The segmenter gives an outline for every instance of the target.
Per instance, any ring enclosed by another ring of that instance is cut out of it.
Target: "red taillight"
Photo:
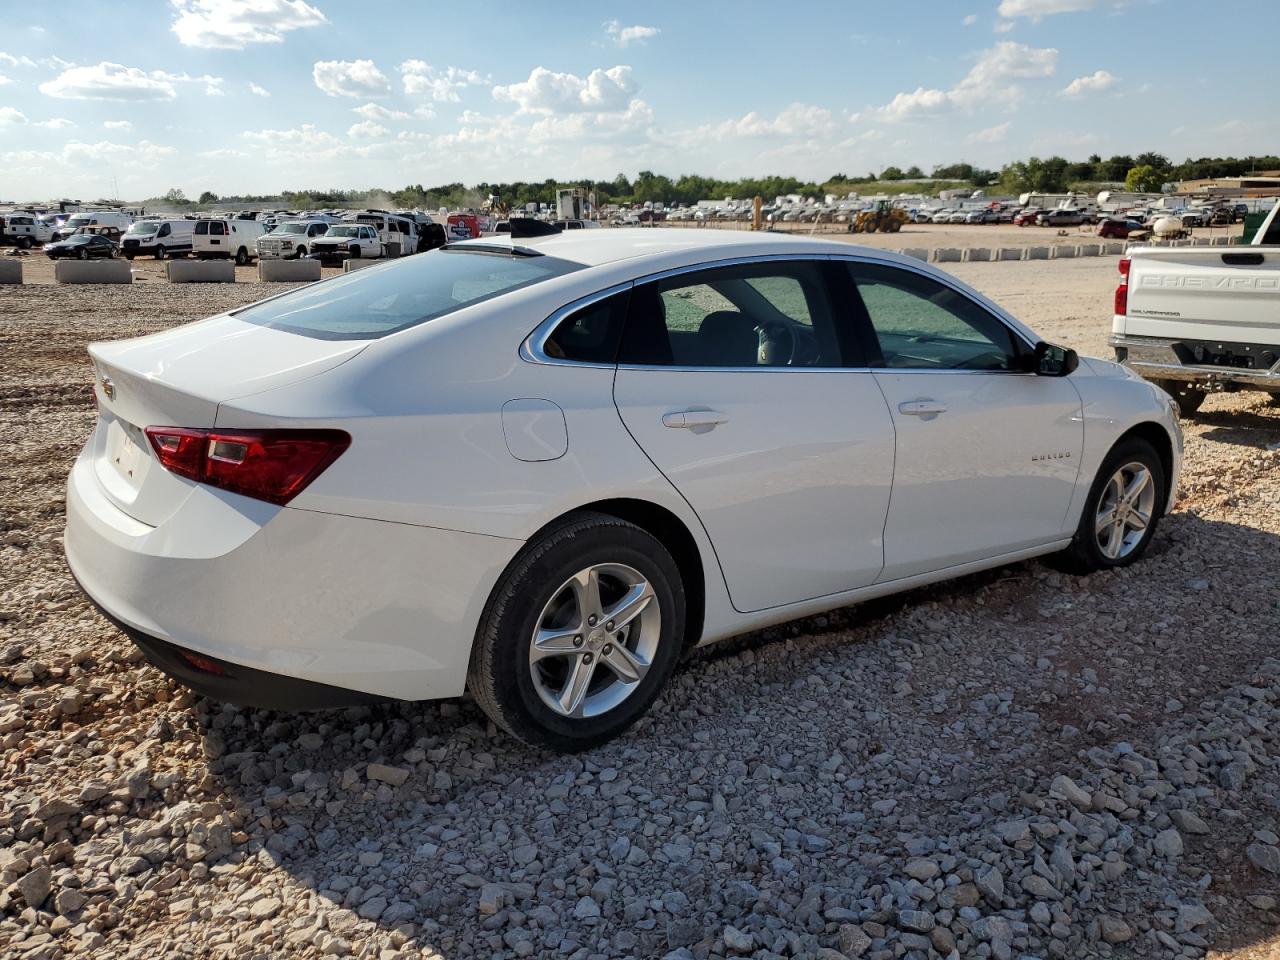
[[[1121,280],[1115,291],[1114,298],[1114,315],[1127,316],[1128,277],[1130,272],[1131,257],[1122,257],[1119,262],[1119,271],[1121,275]]]
[[[218,663],[186,650],[179,650],[178,655],[192,667],[204,673],[221,676],[226,676],[226,671]]]
[[[239,431],[159,427],[147,427],[146,432],[161,464],[175,474],[246,496],[283,505],[290,501],[343,453],[350,444],[350,435],[338,430],[279,430]]]

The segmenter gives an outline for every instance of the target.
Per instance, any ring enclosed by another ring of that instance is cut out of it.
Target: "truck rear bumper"
[[[1113,334],[1107,342],[1116,350],[1116,359],[1148,380],[1173,380],[1193,383],[1206,390],[1222,390],[1228,385],[1280,392],[1280,345],[1228,344]],[[1195,362],[1196,354],[1211,358],[1217,362]]]

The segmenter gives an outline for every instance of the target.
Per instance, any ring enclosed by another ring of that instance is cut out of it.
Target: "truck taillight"
[[[289,502],[339,457],[350,445],[350,435],[338,430],[268,430],[250,431],[198,429],[152,426],[145,430],[159,461],[167,470],[180,476],[246,496],[282,505]]]
[[[1127,316],[1127,304],[1128,280],[1131,264],[1131,258],[1126,256],[1121,258],[1119,262],[1119,271],[1121,275],[1121,279],[1115,291],[1114,298],[1114,315]]]

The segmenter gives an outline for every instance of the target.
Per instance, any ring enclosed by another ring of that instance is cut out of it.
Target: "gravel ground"
[[[1280,411],[1252,395],[1210,397],[1188,434],[1181,502],[1138,567],[1077,580],[1030,562],[772,629],[697,653],[630,736],[572,759],[531,753],[497,734],[469,701],[286,715],[209,704],[166,681],[80,597],[61,560],[64,475],[92,424],[86,341],[145,333],[255,298],[261,289],[138,284],[132,287],[0,287],[0,957],[97,957],[612,957],[1006,958],[1280,956],[1280,912],[1280,651]],[[999,299],[1049,337],[1104,356],[1115,261],[958,264],[955,273]]]

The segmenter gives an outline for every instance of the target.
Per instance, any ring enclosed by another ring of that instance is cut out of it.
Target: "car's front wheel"
[[[1139,559],[1147,549],[1161,517],[1166,498],[1166,478],[1163,463],[1151,443],[1139,437],[1130,437],[1117,444],[1102,463],[1086,501],[1081,519],[1072,543],[1061,556],[1064,566],[1075,572],[1083,573],[1129,565]]]
[[[588,749],[616,736],[637,720],[653,702],[676,666],[684,643],[685,596],[678,568],[663,544],[639,527],[611,516],[584,513],[548,530],[517,557],[495,589],[478,628],[468,674],[468,688],[493,722],[523,742],[564,752]]]

